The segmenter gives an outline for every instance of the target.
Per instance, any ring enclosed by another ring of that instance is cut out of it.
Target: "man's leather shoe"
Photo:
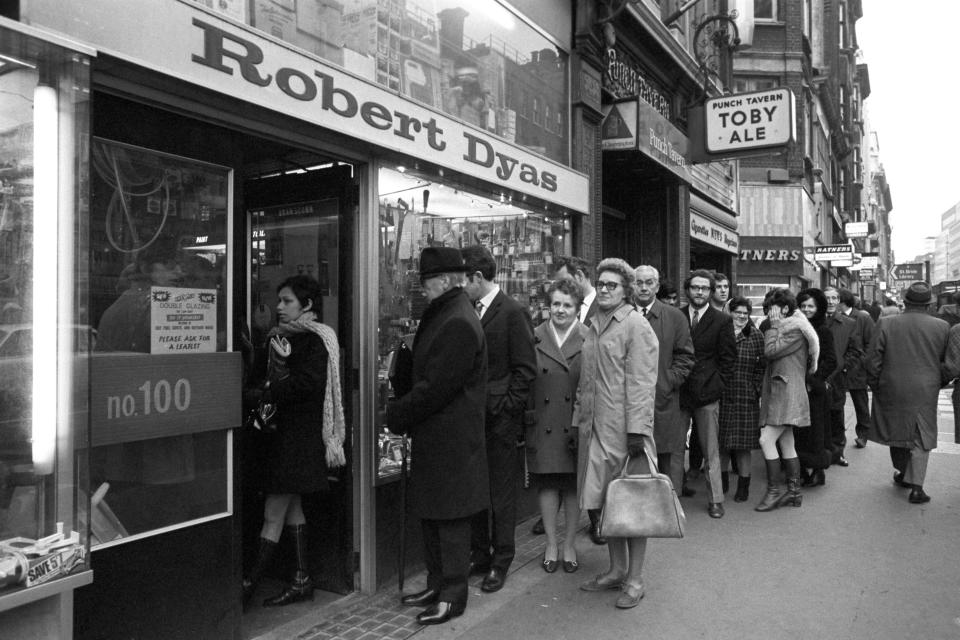
[[[724,515],[724,509],[722,503],[709,503],[708,508],[708,515],[712,518],[722,518]]]
[[[839,465],[837,466],[845,467],[849,466],[849,463],[844,456],[840,456],[835,460],[834,464]]]
[[[910,503],[917,504],[921,504],[929,502],[931,499],[931,497],[925,493],[921,487],[914,487],[911,491],[908,499]]]
[[[904,474],[900,472],[895,472],[893,479],[894,484],[900,487],[905,488],[912,488],[912,486],[904,481]]]
[[[469,567],[469,575],[480,575],[488,573],[490,569],[490,562],[488,558],[487,560],[471,560]]]
[[[438,589],[428,588],[420,592],[406,595],[401,598],[401,603],[406,606],[414,606],[423,607],[438,603],[440,593]]]
[[[455,617],[462,615],[465,609],[465,605],[441,601],[434,604],[417,616],[417,622],[422,625],[432,625],[444,623]]]
[[[545,534],[545,530],[543,520],[542,518],[539,518],[534,524],[531,529],[531,534],[536,535],[541,535]]]
[[[504,586],[505,580],[505,573],[502,569],[492,568],[483,579],[481,586],[482,591],[490,593],[498,591]]]
[[[860,437],[856,437],[855,440],[855,446],[860,449],[865,448],[867,444],[867,442],[866,438]]]
[[[640,601],[644,596],[644,588],[643,584],[636,586],[624,583],[622,587],[621,593],[615,604],[616,608],[625,609],[633,608],[638,605]]]

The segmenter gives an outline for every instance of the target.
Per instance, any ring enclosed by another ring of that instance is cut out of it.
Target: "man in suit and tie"
[[[472,523],[471,558],[471,571],[486,573],[480,588],[486,592],[495,592],[502,588],[509,567],[515,555],[516,504],[520,470],[517,443],[522,434],[525,405],[531,385],[536,375],[536,356],[532,327],[525,308],[502,291],[494,281],[496,270],[496,260],[484,246],[474,245],[463,248],[462,252],[467,269],[465,290],[476,306],[487,343],[487,401],[485,423],[486,445],[490,487],[490,510],[479,515]]]
[[[735,334],[731,316],[718,311],[709,305],[716,282],[711,272],[704,270],[693,270],[683,284],[690,304],[681,309],[690,323],[695,355],[695,366],[681,389],[681,404],[695,424],[701,447],[705,457],[708,498],[708,514],[714,518],[722,518],[724,514],[718,437],[719,401],[726,385],[733,376],[737,355]]]
[[[659,471],[669,475],[676,488],[681,487],[684,473],[684,455],[689,418],[679,405],[680,389],[693,367],[695,360],[693,344],[687,319],[681,311],[657,299],[656,295],[660,284],[658,270],[648,265],[641,265],[635,269],[635,303],[656,334],[659,344],[659,357],[654,420],[654,435],[657,453]]]
[[[571,278],[579,284],[585,294],[581,307],[579,317],[580,322],[586,326],[590,326],[591,321],[597,310],[596,291],[591,276],[591,269],[587,262],[581,258],[573,256],[562,256],[557,259],[554,275],[555,279],[567,277]]]
[[[827,319],[825,325],[831,330],[838,365],[837,369],[827,380],[831,390],[830,408],[832,456],[832,464],[844,465],[845,461],[843,454],[846,442],[845,431],[845,416],[844,407],[849,385],[849,377],[860,369],[866,353],[866,346],[863,341],[857,321],[839,312],[840,298],[839,290],[831,285],[823,289],[827,305]]]

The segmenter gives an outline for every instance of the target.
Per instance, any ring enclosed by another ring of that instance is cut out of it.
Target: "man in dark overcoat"
[[[705,460],[708,497],[708,514],[715,519],[724,516],[718,435],[719,425],[719,402],[725,387],[733,377],[737,357],[736,340],[731,316],[715,310],[709,303],[715,284],[713,273],[705,270],[696,270],[691,272],[683,285],[690,304],[680,309],[690,325],[695,355],[695,366],[681,389],[680,403],[694,422]]]
[[[937,419],[939,392],[944,380],[957,375],[944,369],[950,328],[947,322],[927,314],[927,308],[933,299],[931,287],[923,281],[911,284],[902,295],[906,307],[903,314],[885,317],[877,326],[877,335],[868,352],[865,364],[873,392],[873,429],[867,433],[871,440],[889,446],[891,459],[897,471],[893,479],[897,485],[910,487],[909,503],[922,504],[930,500],[923,487],[930,451],[937,446],[938,423]]]
[[[859,326],[855,320],[839,312],[839,290],[829,285],[823,290],[827,303],[827,317],[825,323],[834,339],[834,349],[838,365],[837,369],[828,377],[830,405],[830,427],[832,450],[832,464],[842,464],[844,448],[846,443],[844,407],[849,386],[848,376],[861,369],[861,364],[866,352]]]
[[[485,339],[476,312],[463,287],[464,262],[458,248],[431,247],[423,250],[420,259],[420,278],[428,304],[420,323],[413,346],[412,390],[388,405],[387,424],[391,432],[412,436],[412,461],[408,492],[409,510],[422,521],[425,562],[428,574],[426,591],[402,597],[403,604],[429,607],[416,618],[422,624],[440,624],[464,612],[468,594],[471,518],[489,505],[488,476],[484,438],[485,389],[487,364]]]
[[[867,436],[870,426],[870,407],[868,395],[867,375],[862,361],[858,365],[848,372],[847,378],[848,384],[848,392],[853,402],[856,415],[856,431],[855,444],[858,449],[866,446]],[[857,308],[855,295],[847,289],[840,289],[839,294],[838,312],[852,319],[856,322],[862,341],[864,353],[870,348],[873,340],[874,323],[869,314],[861,309]],[[841,455],[836,462],[841,466],[847,466],[847,460]]]
[[[693,368],[695,360],[693,344],[686,319],[681,311],[658,300],[655,295],[659,289],[659,271],[652,266],[640,264],[635,271],[635,303],[655,333],[659,343],[659,356],[654,419],[654,435],[660,472],[669,475],[675,487],[682,487],[688,418],[680,406],[680,388]]]
[[[466,292],[476,306],[487,344],[487,395],[485,429],[488,470],[490,514],[479,514],[473,521],[471,547],[471,572],[486,573],[480,588],[487,593],[501,590],[515,553],[516,506],[520,481],[520,458],[518,443],[522,437],[524,411],[530,388],[536,376],[536,355],[532,326],[525,307],[503,292],[495,282],[496,263],[491,253],[483,246],[473,245],[462,250],[467,269]]]

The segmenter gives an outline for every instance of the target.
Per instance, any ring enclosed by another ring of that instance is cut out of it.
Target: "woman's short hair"
[[[740,296],[736,296],[731,299],[729,303],[729,309],[731,313],[741,306],[746,307],[748,314],[752,312],[752,302],[747,298]]]
[[[323,307],[322,290],[319,283],[315,278],[305,275],[295,275],[287,278],[279,284],[276,290],[278,294],[284,287],[289,287],[303,308],[312,302],[312,309],[316,314],[318,319],[322,319],[323,315]]]
[[[634,294],[634,290],[635,276],[633,268],[624,260],[619,258],[606,258],[599,263],[596,270],[598,280],[602,273],[607,272],[615,273],[621,276],[622,283],[624,290],[624,300],[628,303],[632,301]]]
[[[788,288],[774,288],[767,293],[764,302],[764,310],[767,311],[771,305],[788,307],[785,315],[790,315],[797,309],[797,300],[793,293]]]
[[[553,281],[547,291],[547,297],[548,301],[552,301],[552,293],[559,292],[563,294],[568,295],[573,299],[578,310],[582,304],[583,300],[583,289],[576,281],[571,278],[559,278]]]

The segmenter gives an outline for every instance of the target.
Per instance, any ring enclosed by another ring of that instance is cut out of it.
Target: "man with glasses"
[[[462,250],[467,269],[466,292],[476,306],[487,342],[487,396],[485,425],[487,458],[489,477],[490,509],[479,514],[472,523],[471,572],[486,573],[480,588],[487,593],[501,590],[515,553],[516,506],[520,466],[517,444],[523,433],[523,414],[531,385],[536,376],[536,354],[532,327],[526,309],[518,302],[504,293],[494,281],[497,268],[495,259],[485,247],[475,244]]]
[[[718,311],[710,306],[710,300],[715,287],[715,281],[711,272],[704,270],[693,270],[683,284],[690,304],[681,309],[690,324],[695,356],[694,368],[681,389],[681,405],[687,412],[694,425],[705,459],[706,478],[708,497],[708,514],[713,518],[722,518],[724,514],[718,435],[719,411],[719,401],[726,385],[733,375],[737,356],[735,335],[731,316]]]
[[[654,421],[654,434],[659,468],[662,473],[669,474],[675,487],[682,487],[686,436],[689,419],[679,404],[680,389],[693,367],[695,360],[693,343],[691,339],[689,326],[683,313],[678,309],[662,302],[656,296],[660,286],[658,270],[648,265],[641,265],[635,269],[635,303],[650,325],[657,337],[659,344],[659,352]]]

